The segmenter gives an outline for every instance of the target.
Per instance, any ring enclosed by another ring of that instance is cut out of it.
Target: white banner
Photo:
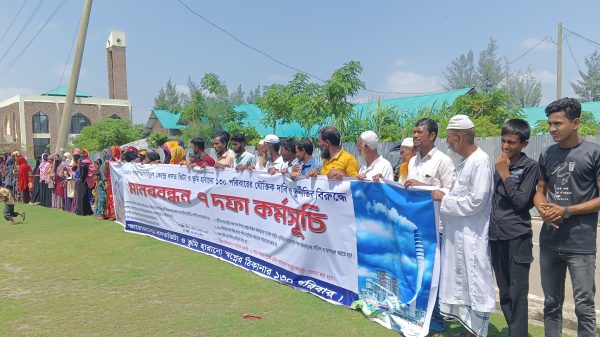
[[[204,169],[189,169],[185,166],[124,164],[110,166],[117,221],[123,225],[126,231],[147,235],[211,255],[262,275],[313,293],[324,299],[338,304],[349,305],[358,298],[357,253],[356,228],[353,200],[349,181],[331,181],[321,178],[295,182],[281,175],[272,176],[263,172]]]

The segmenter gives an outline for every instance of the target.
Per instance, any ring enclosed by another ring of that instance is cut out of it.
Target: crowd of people
[[[438,295],[430,326],[430,336],[441,335],[448,319],[458,319],[466,329],[465,336],[487,336],[489,315],[496,307],[494,276],[499,289],[499,302],[509,327],[509,336],[527,336],[528,314],[529,268],[532,261],[532,231],[530,211],[535,206],[544,223],[540,234],[540,253],[541,281],[544,294],[544,324],[546,336],[560,336],[562,332],[562,312],[566,271],[571,274],[578,327],[578,336],[596,336],[595,299],[596,230],[600,205],[600,145],[588,142],[578,136],[581,112],[581,104],[573,98],[563,98],[545,107],[550,133],[556,143],[544,150],[537,162],[524,153],[531,131],[526,121],[519,119],[506,120],[501,132],[501,154],[493,161],[476,143],[475,126],[468,116],[456,115],[449,120],[446,140],[449,148],[463,159],[456,167],[448,155],[434,147],[439,125],[433,119],[423,118],[414,125],[413,137],[404,139],[400,147],[400,164],[396,168],[378,152],[378,135],[372,131],[364,131],[357,140],[358,159],[342,148],[340,132],[333,126],[323,127],[316,137],[321,159],[313,157],[313,142],[309,139],[296,140],[269,134],[257,144],[255,154],[247,151],[245,135],[216,131],[211,144],[216,154],[214,158],[205,152],[205,139],[193,138],[189,156],[182,140],[171,140],[162,145],[162,159],[157,151],[115,146],[101,152],[100,160],[92,162],[86,149],[74,149],[61,155],[41,155],[33,170],[19,152],[8,153],[0,165],[3,185],[0,197],[7,205],[14,204],[11,199],[60,209],[82,215],[94,215],[99,219],[115,220],[109,165],[119,162],[152,163],[263,171],[272,174],[286,174],[293,180],[321,176],[337,180],[349,177],[377,182],[397,181],[407,189],[423,186],[433,186],[432,199],[439,203],[441,255],[441,272]],[[20,214],[13,207],[5,210],[5,219],[12,221]]]

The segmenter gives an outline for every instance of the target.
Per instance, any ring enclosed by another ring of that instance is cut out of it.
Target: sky
[[[600,29],[596,23],[600,7],[600,1],[401,1],[272,1],[205,1],[181,0],[195,11],[247,44],[268,54],[285,64],[325,79],[335,70],[351,60],[359,61],[364,69],[360,76],[369,90],[392,92],[382,95],[362,90],[353,100],[357,102],[406,96],[400,93],[420,93],[443,90],[446,82],[444,72],[455,57],[470,50],[477,56],[492,38],[497,39],[499,57],[515,60],[539,41],[546,40],[511,65],[512,70],[531,69],[542,83],[542,105],[556,98],[556,53],[557,23],[562,22],[564,27],[596,42],[600,41]],[[205,73],[215,73],[233,90],[240,84],[246,93],[255,87],[288,82],[296,72],[244,46],[188,10],[177,0],[142,1],[124,0],[102,0],[93,3],[78,89],[99,98],[108,96],[106,54],[105,45],[111,30],[123,31],[126,35],[128,89],[135,123],[145,123],[158,92],[170,78],[184,93],[188,77],[198,82]],[[58,86],[68,84],[76,34],[83,6],[82,0],[4,0],[0,9],[0,101],[16,95],[40,94]],[[599,47],[567,32],[563,52],[563,96],[574,96],[570,83],[580,78],[576,69],[587,69],[583,60]],[[63,1],[63,5],[34,40],[34,35]]]

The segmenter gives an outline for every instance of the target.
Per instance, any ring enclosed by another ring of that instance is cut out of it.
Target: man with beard
[[[213,147],[217,155],[217,159],[215,164],[215,168],[234,168],[235,154],[228,149],[228,143],[230,138],[229,134],[225,131],[217,131],[213,140]]]
[[[233,150],[235,154],[235,166],[236,170],[240,170],[253,169],[255,165],[255,156],[249,152],[245,148],[246,142],[244,134],[239,133],[235,133],[232,137]]]
[[[356,177],[358,174],[358,163],[355,157],[351,154],[343,150],[340,143],[341,139],[339,131],[334,126],[329,126],[321,129],[318,134],[318,144],[321,151],[321,156],[324,160],[322,166],[320,174],[328,177],[329,179],[340,180],[344,177]],[[315,168],[309,172],[308,176],[313,177],[319,174]]]
[[[450,119],[447,129],[447,142],[449,149],[460,155],[463,159],[456,169],[457,179],[448,193],[438,190],[432,191],[432,200],[440,202],[440,218],[444,225],[444,233],[442,237],[441,270],[441,281],[439,291],[440,310],[443,315],[457,319],[468,329],[464,336],[487,336],[490,312],[495,311],[495,295],[488,237],[493,191],[493,181],[494,167],[490,157],[475,144],[475,130],[473,122],[465,115],[456,115]]]
[[[279,137],[272,134],[270,134],[265,137],[264,142],[267,148],[267,160],[266,169],[268,173],[273,174],[280,172],[287,168],[287,164],[284,159],[279,153],[281,145]]]
[[[378,144],[378,137],[376,133],[370,130],[362,133],[357,140],[357,147],[359,155],[359,163],[361,164],[357,178],[361,180],[369,179],[367,180],[379,181],[380,179],[393,180],[393,169],[391,163],[380,155],[377,150]]]

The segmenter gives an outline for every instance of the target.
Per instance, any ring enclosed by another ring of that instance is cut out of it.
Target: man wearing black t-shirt
[[[545,110],[548,120],[549,132],[556,143],[543,151],[539,160],[539,178],[534,203],[544,222],[540,234],[540,266],[542,286],[544,293],[544,319],[545,337],[561,336],[562,328],[562,310],[566,271],[568,267],[572,282],[576,316],[578,321],[578,337],[596,336],[595,299],[595,270],[596,238],[598,215],[600,208],[600,145],[588,142],[580,138],[577,132],[580,125],[581,104],[573,98],[562,98],[548,105]]]
[[[495,185],[489,229],[489,237],[493,268],[499,290],[500,304],[509,328],[509,336],[527,336],[528,328],[528,303],[529,275],[530,265],[533,260],[532,253],[532,235],[530,210],[533,206],[533,197],[535,192],[538,172],[537,163],[521,151],[528,145],[530,134],[530,127],[526,121],[521,119],[510,119],[503,125],[501,133],[501,147],[502,153],[496,158],[494,179]]]

